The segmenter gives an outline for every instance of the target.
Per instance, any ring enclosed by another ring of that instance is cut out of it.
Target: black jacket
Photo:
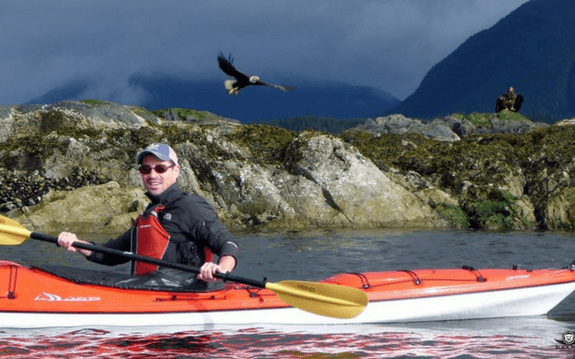
[[[218,258],[229,254],[237,259],[238,245],[231,234],[219,220],[212,206],[200,196],[196,194],[190,194],[182,190],[176,182],[157,197],[146,193],[151,202],[144,212],[152,210],[158,204],[164,205],[165,209],[159,213],[159,222],[170,235],[170,242],[162,260],[196,266],[201,266],[206,259],[202,247],[207,246]],[[102,246],[123,251],[133,251],[133,240],[135,240],[135,229],[134,227],[117,238],[109,241]],[[128,258],[93,252],[87,259],[97,263],[111,266],[128,262]]]

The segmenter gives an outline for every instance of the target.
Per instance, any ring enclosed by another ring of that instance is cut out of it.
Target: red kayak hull
[[[319,282],[359,288],[367,292],[369,303],[364,312],[352,319],[335,319],[312,314],[290,307],[276,296],[274,292],[241,284],[226,283],[223,289],[204,292],[177,292],[120,288],[75,282],[33,267],[28,267],[6,261],[0,261],[0,327],[10,328],[98,326],[181,325],[208,327],[220,325],[296,324],[379,323],[471,319],[545,314],[575,290],[575,271],[568,269],[434,269],[338,274]]]

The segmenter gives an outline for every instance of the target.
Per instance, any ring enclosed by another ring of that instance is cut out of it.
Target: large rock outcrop
[[[0,145],[0,161],[5,182],[12,181],[12,190],[2,194],[4,208],[32,230],[55,231],[64,229],[82,232],[112,232],[126,226],[146,202],[134,161],[135,153],[151,142],[166,142],[171,144],[179,156],[182,169],[180,183],[186,190],[198,192],[212,203],[225,223],[236,228],[261,224],[280,228],[404,226],[415,227],[446,227],[448,222],[415,195],[392,180],[352,146],[331,135],[307,132],[298,135],[289,131],[263,126],[243,126],[225,119],[204,121],[196,119],[174,121],[172,110],[167,120],[140,108],[131,108],[111,103],[89,104],[78,102],[67,102],[42,107],[10,108],[0,120],[3,141]],[[35,192],[31,201],[26,198],[17,203],[9,193],[23,194],[27,189],[14,188],[28,180],[33,173],[43,183],[42,190]],[[9,174],[6,168],[14,169]]]
[[[338,136],[312,131],[298,133],[267,125],[246,125],[208,113],[179,109],[154,112],[112,103],[68,101],[51,105],[0,107],[0,211],[24,224],[29,229],[53,233],[64,229],[79,232],[118,233],[125,229],[147,203],[133,158],[140,149],[153,142],[169,142],[179,155],[181,168],[180,184],[184,189],[197,192],[212,203],[224,223],[233,229],[260,225],[274,228],[345,227],[391,227],[504,229],[575,229],[575,141],[575,127],[570,119],[551,126],[531,122],[523,117],[515,120],[489,114],[453,115],[427,123],[398,116],[371,120]]]

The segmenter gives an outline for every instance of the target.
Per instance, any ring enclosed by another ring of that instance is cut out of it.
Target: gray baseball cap
[[[178,161],[177,156],[175,152],[169,145],[163,144],[151,144],[138,153],[136,158],[137,164],[141,164],[143,158],[147,155],[153,155],[159,159],[163,161],[171,160],[175,165],[178,165]]]

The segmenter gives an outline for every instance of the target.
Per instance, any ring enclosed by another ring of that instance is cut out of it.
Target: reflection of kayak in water
[[[338,274],[319,282],[361,289],[368,295],[369,303],[363,312],[351,319],[338,319],[310,313],[291,307],[279,298],[274,291],[246,285],[227,282],[219,288],[206,291],[172,291],[161,288],[150,290],[127,288],[101,284],[104,277],[108,284],[113,280],[114,273],[98,272],[55,266],[43,268],[27,267],[9,261],[0,261],[0,327],[7,328],[122,326],[146,326],[183,325],[206,327],[217,325],[238,325],[242,326],[296,324],[380,323],[449,320],[540,315],[545,314],[575,290],[575,272],[571,269],[546,269],[536,270],[514,269],[435,269]]]

